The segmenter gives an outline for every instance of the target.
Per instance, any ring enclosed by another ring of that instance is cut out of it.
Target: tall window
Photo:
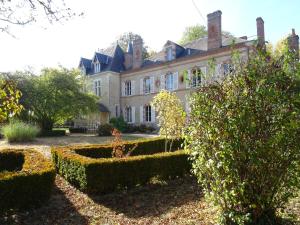
[[[119,112],[118,114],[119,110],[118,105],[115,105],[115,116],[118,117],[119,116]]]
[[[129,106],[125,108],[125,118],[126,122],[130,123],[131,121],[132,123],[132,108]]]
[[[132,86],[131,81],[126,81],[125,84],[125,96],[130,96],[132,93]]]
[[[166,75],[166,81],[165,79],[166,85],[166,89],[169,90],[173,90],[174,86],[174,77],[172,73],[170,73]]]
[[[150,105],[146,105],[144,108],[145,116],[145,121],[147,122],[151,122],[151,106]]]
[[[97,73],[101,71],[101,64],[98,62],[94,64],[94,72]]]
[[[201,82],[201,75],[202,73],[200,68],[195,68],[190,72],[192,72],[191,83],[191,87],[196,87],[200,86]]]
[[[172,47],[168,47],[167,50],[167,60],[170,61],[174,58],[173,57]]]
[[[98,80],[94,82],[94,87],[95,95],[100,96],[101,96],[101,82],[102,81]]]
[[[146,77],[144,80],[144,93],[146,94],[150,93],[151,89],[151,82],[150,77]]]
[[[223,74],[226,75],[232,73],[234,70],[234,65],[228,63],[224,63],[226,64],[223,64]]]

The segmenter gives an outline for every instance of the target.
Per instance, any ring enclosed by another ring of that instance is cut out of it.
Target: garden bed
[[[111,158],[112,146],[108,145],[77,146],[67,147],[56,147],[52,148],[52,156],[58,173],[65,177],[69,182],[83,191],[88,192],[105,192],[121,188],[134,186],[140,184],[144,184],[150,181],[154,177],[158,177],[161,179],[167,179],[183,175],[189,172],[190,166],[188,159],[188,155],[184,150],[179,150],[172,152],[163,152],[164,139],[152,139],[134,142],[127,142],[124,148],[129,149],[137,144],[136,148],[133,152],[133,156],[122,158]],[[180,140],[174,144],[173,151],[180,146]]]
[[[13,208],[18,208],[29,207],[42,204],[49,199],[54,182],[55,176],[55,170],[52,164],[39,153],[33,150],[16,150],[8,149],[6,150],[0,150],[0,155],[0,211],[7,210]]]

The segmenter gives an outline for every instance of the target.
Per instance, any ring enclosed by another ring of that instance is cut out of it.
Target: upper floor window
[[[98,80],[94,82],[94,87],[95,95],[100,96],[101,96],[101,82],[102,81]]]
[[[132,107],[129,106],[125,108],[125,118],[126,122],[131,123],[132,121]]]
[[[174,88],[174,75],[172,73],[168,73],[170,74],[167,74],[165,79],[167,80],[165,80],[166,84],[166,90],[173,90]]]
[[[145,117],[145,121],[147,122],[151,122],[151,105],[147,105],[144,107]]]
[[[234,65],[229,63],[224,63],[223,66],[223,74],[226,75],[232,73],[234,70]]]
[[[125,96],[129,96],[132,95],[132,83],[129,79],[129,81],[126,81],[125,84]]]
[[[150,77],[146,77],[145,79],[144,77],[143,87],[144,85],[144,94],[147,94],[151,92],[151,81]]]
[[[190,72],[192,72],[191,83],[191,87],[196,87],[200,86],[201,82],[201,75],[202,73],[200,68],[195,68]]]
[[[170,61],[173,59],[173,54],[172,47],[171,46],[167,48],[167,60]]]
[[[101,71],[101,64],[98,62],[94,64],[94,72],[97,73]]]

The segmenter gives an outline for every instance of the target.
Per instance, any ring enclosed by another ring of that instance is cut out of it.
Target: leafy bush
[[[130,187],[139,184],[143,184],[149,181],[153,177],[159,177],[163,179],[167,179],[172,177],[181,176],[189,172],[190,168],[190,165],[188,161],[188,154],[184,151],[179,151],[167,153],[161,153],[150,155],[146,155],[121,158],[101,158],[97,159],[85,157],[74,152],[71,147],[69,148],[58,147],[56,148],[52,148],[52,157],[56,166],[57,172],[66,178],[71,183],[81,190],[88,192],[105,192],[124,187]],[[93,152],[101,152],[101,149],[94,149]]]
[[[127,122],[125,121],[123,117],[119,117],[115,118],[111,118],[110,120],[110,124],[115,128],[122,132],[126,131],[126,130],[128,126]]]
[[[137,125],[129,124],[128,124],[125,130],[125,131],[122,132],[126,133],[136,133],[134,132],[143,133],[151,133],[156,130],[156,128],[152,126],[148,126],[144,124]]]
[[[86,133],[87,132],[87,128],[83,127],[73,128],[75,127],[70,127],[69,129],[70,133]]]
[[[19,121],[12,121],[7,125],[3,126],[2,131],[5,138],[10,142],[23,142],[30,141],[34,140],[39,132],[39,128],[35,126]]]
[[[296,73],[300,76],[299,63],[297,72],[292,64],[285,65],[286,57],[276,62],[266,54],[260,53],[249,59],[248,63],[244,65],[236,65],[235,71],[221,82],[215,82],[200,88],[193,96],[191,100],[191,109],[190,122],[187,137],[187,147],[191,152],[191,158],[193,162],[193,170],[202,186],[207,197],[220,207],[222,213],[220,218],[221,224],[276,224],[276,210],[284,205],[299,187],[300,183],[300,153],[299,149],[300,143],[300,83]]]
[[[40,154],[32,150],[0,150],[0,165],[6,164],[6,170],[3,166],[0,170],[0,211],[4,211],[17,208],[26,208],[43,204],[48,200],[51,194],[51,191],[54,185],[55,171],[53,165]],[[19,171],[8,172],[9,168],[13,168],[19,167]]]
[[[109,124],[102,124],[104,125],[100,125],[97,130],[97,132],[99,136],[111,136],[112,134],[113,126]]]

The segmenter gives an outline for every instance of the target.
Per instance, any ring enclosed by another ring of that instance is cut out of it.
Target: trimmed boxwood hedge
[[[47,160],[39,153],[33,150],[17,150],[7,149],[0,151],[0,211],[5,211],[11,209],[28,207],[40,205],[49,199],[54,184],[55,174],[55,169],[51,162]]]
[[[191,167],[188,158],[187,152],[180,150],[172,152],[162,152],[161,143],[162,139],[137,141],[140,155],[132,156],[124,158],[107,158],[111,156],[111,146],[107,145],[97,145],[81,147],[80,146],[72,147],[52,147],[52,156],[58,173],[65,177],[69,182],[83,191],[91,193],[94,192],[104,192],[111,191],[118,188],[128,187],[149,182],[151,178],[156,177],[166,179],[183,175],[189,173]],[[135,143],[131,141],[126,144],[127,147]],[[151,154],[145,155],[146,152]],[[76,153],[81,152],[81,155]],[[84,152],[89,154],[82,154]],[[144,147],[144,153],[142,145]],[[92,157],[87,157],[87,155]]]

